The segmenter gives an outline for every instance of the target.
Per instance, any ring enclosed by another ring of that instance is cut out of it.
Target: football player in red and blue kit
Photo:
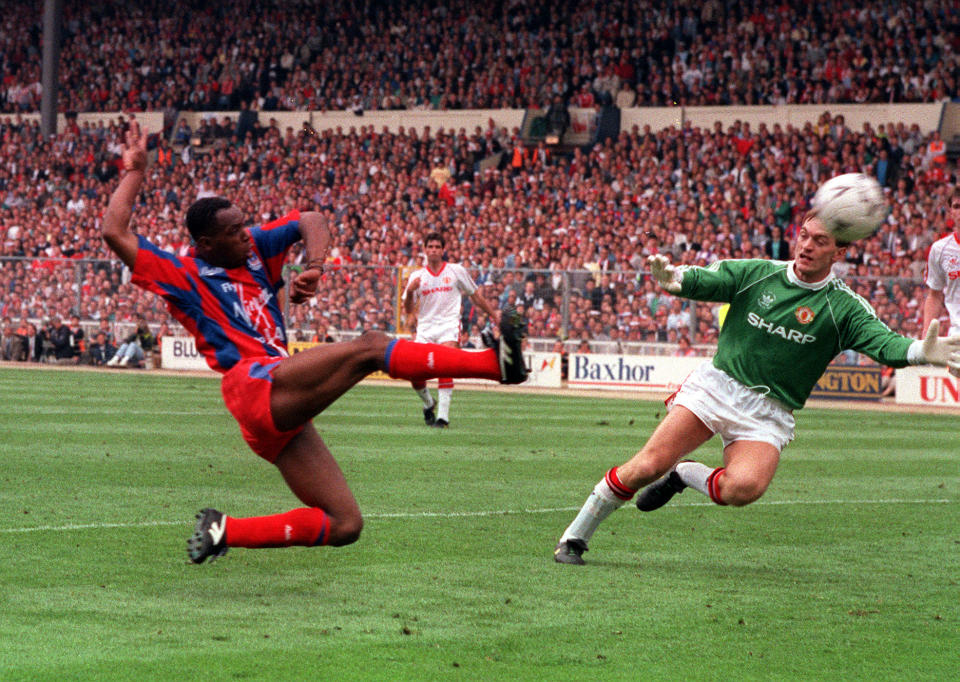
[[[197,347],[211,368],[223,374],[221,387],[226,405],[239,424],[245,440],[256,453],[276,466],[304,507],[269,516],[238,518],[208,508],[200,511],[194,532],[187,542],[189,558],[196,564],[224,555],[230,546],[255,548],[300,545],[347,545],[357,540],[362,528],[362,513],[338,465],[310,420],[371,372],[386,371],[393,377],[416,381],[439,377],[475,377],[518,384],[527,378],[521,348],[526,326],[515,310],[503,313],[500,340],[485,351],[466,351],[439,345],[397,340],[379,332],[368,332],[351,341],[322,345],[290,357],[277,293],[283,286],[281,272],[289,247],[303,239],[308,265],[291,283],[291,302],[302,303],[314,295],[332,239],[325,215],[315,212],[294,212],[260,227],[246,228],[242,211],[223,198],[212,197],[198,200],[187,210],[186,225],[196,247],[192,256],[182,257],[161,250],[129,229],[134,205],[147,169],[146,136],[132,120],[123,153],[124,175],[110,199],[103,221],[103,236],[110,247],[133,272],[133,283],[162,297],[173,316],[195,337]]]

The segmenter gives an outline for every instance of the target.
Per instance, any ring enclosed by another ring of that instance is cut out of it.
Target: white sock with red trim
[[[699,462],[689,461],[681,462],[676,465],[676,470],[682,482],[689,487],[696,490],[704,495],[709,496],[708,486],[707,482],[714,469],[707,466]]]
[[[602,521],[606,519],[611,513],[624,505],[636,491],[632,491],[620,482],[614,466],[595,487],[575,518],[561,536],[561,542],[574,538],[588,542]]]

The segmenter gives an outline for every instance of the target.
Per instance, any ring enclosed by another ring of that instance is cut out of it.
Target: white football
[[[881,187],[875,179],[862,173],[848,173],[833,177],[820,186],[813,199],[812,208],[827,230],[840,242],[851,242],[868,237],[875,232],[887,215],[887,204]]]

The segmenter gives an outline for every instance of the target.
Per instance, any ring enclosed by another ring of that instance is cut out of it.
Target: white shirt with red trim
[[[417,336],[418,340],[449,340],[458,340],[460,321],[461,299],[464,295],[469,296],[476,292],[478,288],[463,265],[452,263],[443,263],[439,271],[433,273],[428,266],[418,269],[411,276],[407,286],[409,292],[411,283],[419,280],[419,286],[415,292],[418,305]]]
[[[960,334],[960,237],[955,233],[938,240],[931,245],[928,255],[925,279],[925,284],[930,288],[944,293],[944,303],[950,319],[950,328],[949,335]]]

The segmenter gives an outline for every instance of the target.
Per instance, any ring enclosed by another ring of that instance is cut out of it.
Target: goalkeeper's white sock
[[[691,461],[685,461],[677,464],[676,469],[677,473],[684,484],[698,491],[709,497],[708,483],[708,479],[715,470],[699,462]]]
[[[724,506],[728,504],[722,500],[718,485],[719,478],[726,470],[722,467],[712,469],[702,463],[689,461],[691,462],[680,462],[676,467],[677,473],[683,483],[707,496],[718,505]]]
[[[633,495],[636,491],[623,486],[616,474],[616,467],[613,467],[595,487],[574,520],[564,532],[560,539],[560,543],[573,538],[588,542],[602,521],[606,519],[611,513],[624,505]]]

